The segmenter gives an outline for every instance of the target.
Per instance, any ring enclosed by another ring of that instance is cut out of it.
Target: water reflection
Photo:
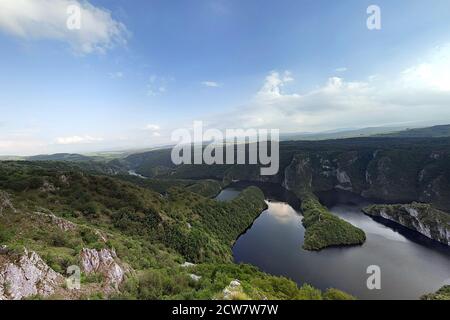
[[[356,296],[361,299],[416,299],[425,293],[436,291],[450,278],[450,250],[446,247],[408,230],[397,225],[383,224],[365,215],[360,211],[361,207],[368,204],[366,200],[358,198],[347,198],[339,192],[331,196],[333,202],[321,198],[333,213],[361,228],[366,232],[367,240],[363,246],[340,248],[330,248],[317,252],[302,250],[303,239],[305,231],[301,223],[302,215],[294,208],[298,208],[297,203],[288,200],[284,191],[269,192],[265,189],[268,207],[254,222],[251,228],[238,238],[233,249],[235,261],[250,263],[271,274],[287,276],[300,284],[307,283],[323,290],[330,287],[339,288]],[[366,284],[367,276],[367,267],[373,264],[380,266],[382,274],[382,290],[368,290]]]
[[[296,212],[289,204],[282,202],[270,201],[266,201],[267,204],[271,213],[271,216],[276,219],[279,223],[292,223],[293,221],[297,222],[298,218],[297,220]]]

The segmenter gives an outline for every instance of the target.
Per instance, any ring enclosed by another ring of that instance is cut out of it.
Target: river
[[[299,202],[294,195],[275,185],[257,184],[265,193],[268,209],[262,212],[250,228],[237,239],[233,248],[234,262],[251,264],[270,274],[285,276],[300,284],[307,283],[322,290],[332,287],[343,290],[361,299],[418,299],[422,294],[435,291],[445,284],[450,284],[450,248],[421,236],[414,232],[395,224],[380,220],[375,220],[361,212],[362,207],[372,202],[344,191],[335,191],[319,194],[321,201],[335,214],[365,231],[368,240],[362,246],[329,248],[315,253],[302,249],[305,228],[301,225],[302,216],[299,210]],[[368,290],[367,285],[367,267],[375,264],[381,268],[381,289]],[[247,184],[236,184],[222,191],[216,199],[220,201],[228,201],[236,197]]]

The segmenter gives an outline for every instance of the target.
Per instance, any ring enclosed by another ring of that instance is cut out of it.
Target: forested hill
[[[140,179],[138,184],[129,176],[94,174],[71,163],[61,162],[46,162],[9,161],[0,163],[0,274],[0,299],[27,298],[90,299],[111,298],[164,299],[323,299],[348,299],[353,297],[334,289],[323,292],[306,285],[301,288],[288,279],[268,275],[250,266],[240,266],[232,263],[231,247],[236,239],[266,207],[263,194],[258,188],[249,187],[231,202],[218,202],[210,198],[221,189],[217,181],[196,181],[174,180],[161,183]],[[82,290],[68,291],[64,279],[69,266],[80,266],[82,273]],[[7,270],[12,266],[20,271],[11,278]],[[233,290],[224,291],[233,281]],[[24,287],[20,281],[28,282]]]
[[[398,138],[375,137],[320,141],[289,141],[280,143],[280,169],[276,176],[259,176],[259,166],[239,165],[188,165],[174,166],[170,160],[170,149],[160,150],[156,154],[151,152],[134,155],[126,158],[122,165],[128,166],[143,176],[176,179],[212,178],[224,181],[239,180],[262,181],[277,183],[293,190],[304,187],[303,182],[309,181],[308,188],[315,192],[330,190],[339,187],[367,197],[379,199],[388,202],[409,202],[416,201],[432,203],[444,211],[450,211],[450,138]]]

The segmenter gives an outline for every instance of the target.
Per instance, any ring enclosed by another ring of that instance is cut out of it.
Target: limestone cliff
[[[398,223],[412,230],[416,231],[429,238],[440,242],[447,245],[450,245],[450,215],[434,208],[428,204],[414,203],[410,204],[382,205],[373,205],[366,208],[362,211],[371,216],[381,217]]]
[[[83,248],[80,254],[80,259],[82,270],[87,274],[97,273],[102,274],[105,280],[104,288],[107,292],[111,289],[118,290],[125,277],[125,273],[129,271],[128,268],[123,265],[118,258],[114,250],[110,249],[103,249],[99,250],[93,249]]]
[[[397,150],[364,149],[357,151],[313,151],[297,153],[293,157],[291,162],[284,170],[283,185],[288,189],[295,192],[306,188],[314,192],[326,191],[335,188],[347,190],[365,197],[379,199],[388,202],[401,202],[405,203],[416,201],[431,203],[440,210],[450,211],[450,155],[444,152],[423,152],[415,150]]]
[[[61,286],[64,280],[62,276],[47,265],[36,252],[31,252],[25,251],[22,255],[16,256],[8,253],[4,247],[0,253],[0,300],[18,300],[38,295],[43,297],[48,296],[54,293],[57,287]]]

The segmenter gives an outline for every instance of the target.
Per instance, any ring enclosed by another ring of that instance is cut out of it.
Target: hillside
[[[152,190],[152,186],[143,186],[102,174],[93,174],[64,162],[1,162],[0,170],[0,299],[42,298],[86,299],[119,298],[142,299],[207,299],[216,298],[239,299],[253,298],[284,299],[349,299],[353,297],[334,289],[323,292],[306,285],[300,288],[290,280],[265,274],[250,266],[232,264],[231,246],[240,233],[246,229],[265,207],[263,194],[258,188],[249,187],[231,202],[217,202],[201,194],[209,195],[216,184],[211,181],[188,182],[189,188],[178,185],[158,185],[162,193]],[[74,291],[68,289],[64,279],[70,266],[80,266],[82,290]],[[239,278],[235,293],[225,296],[224,289]]]
[[[260,176],[258,165],[190,165],[172,166],[164,165],[164,170],[157,173],[151,169],[155,164],[159,165],[170,163],[170,151],[160,151],[156,157],[152,152],[140,154],[126,159],[128,166],[144,176],[150,172],[152,176],[162,179],[199,179],[212,178],[227,182],[233,180],[264,181],[279,184],[292,191],[307,188],[314,192],[326,191],[335,188],[341,188],[369,198],[373,198],[390,203],[407,203],[415,201],[431,203],[439,209],[450,212],[450,138],[397,138],[373,137],[336,140],[316,141],[289,141],[280,143],[280,168],[278,174],[273,176]]]
[[[280,170],[276,176],[260,176],[259,165],[196,165],[164,166],[164,170],[156,171],[148,168],[170,162],[170,152],[161,150],[155,156],[151,153],[140,154],[127,160],[139,174],[148,174],[161,180],[174,181],[182,179],[202,179],[213,178],[224,184],[237,180],[276,183],[295,193],[301,200],[314,199],[315,193],[336,189],[342,189],[379,202],[392,203],[411,203],[415,201],[430,204],[433,208],[441,210],[447,214],[450,210],[450,138],[400,138],[372,137],[336,140],[316,141],[289,141],[280,143]],[[310,217],[313,223],[308,223],[306,218],[305,249],[319,250],[329,246],[359,244],[364,243],[365,237],[362,231],[334,216],[316,200],[312,205],[303,205],[304,217]],[[329,218],[321,220],[316,218],[321,216]]]

